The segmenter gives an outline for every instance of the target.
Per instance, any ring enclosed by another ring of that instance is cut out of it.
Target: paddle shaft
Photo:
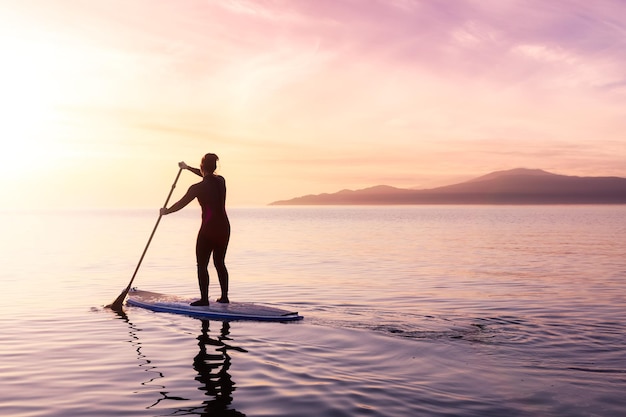
[[[115,301],[106,307],[110,308],[114,310],[121,310],[123,302],[127,295],[135,278],[152,240],[162,217],[162,214],[159,212],[158,218],[136,267],[129,283],[123,292],[117,297]],[[167,208],[167,205],[172,195],[183,168],[180,168],[163,206],[163,208]]]

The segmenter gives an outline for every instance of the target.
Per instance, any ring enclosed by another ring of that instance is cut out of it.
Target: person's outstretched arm
[[[186,194],[177,202],[173,204],[170,208],[160,208],[160,215],[166,215],[178,211],[183,208],[197,197],[197,191],[196,193],[197,188],[192,185],[188,190]]]
[[[202,174],[200,169],[188,166],[185,162],[181,161],[180,163],[179,161],[179,167],[182,169],[186,169],[196,174],[197,175],[202,177]]]

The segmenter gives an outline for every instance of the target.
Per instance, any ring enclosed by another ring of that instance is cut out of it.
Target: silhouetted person
[[[197,198],[202,208],[202,223],[197,237],[196,248],[197,272],[201,298],[190,305],[209,305],[209,283],[208,264],[212,254],[221,289],[221,297],[216,301],[222,303],[229,303],[228,292],[229,278],[227,269],[225,265],[225,257],[230,235],[230,223],[225,209],[226,191],[225,179],[221,176],[214,173],[219,159],[217,155],[209,153],[202,158],[200,169],[189,167],[184,161],[178,164],[181,169],[186,169],[204,178],[202,181],[191,186],[183,197],[169,208],[164,208],[160,210],[161,215],[166,215],[178,211]]]

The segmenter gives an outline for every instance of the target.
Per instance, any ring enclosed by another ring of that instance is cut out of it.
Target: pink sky
[[[366,187],[379,184],[425,188],[467,180],[497,170],[520,167],[539,168],[565,175],[626,176],[626,4],[620,1],[467,0],[431,1],[392,0],[226,1],[184,1],[128,0],[86,1],[21,1],[0,4],[0,136],[3,147],[0,166],[3,207],[62,206],[159,206],[167,194],[180,159],[195,165],[205,152],[216,152],[221,158],[221,174],[227,178],[230,205],[263,204],[300,195]],[[181,180],[179,194],[195,179],[189,174]]]

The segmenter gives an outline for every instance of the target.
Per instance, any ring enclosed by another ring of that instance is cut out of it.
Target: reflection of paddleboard
[[[200,318],[223,320],[245,320],[268,321],[291,321],[304,319],[296,312],[291,312],[273,307],[249,303],[233,302],[226,304],[211,302],[209,306],[190,306],[189,303],[193,300],[180,297],[133,289],[129,293],[127,304],[158,312],[162,312],[187,315]]]

